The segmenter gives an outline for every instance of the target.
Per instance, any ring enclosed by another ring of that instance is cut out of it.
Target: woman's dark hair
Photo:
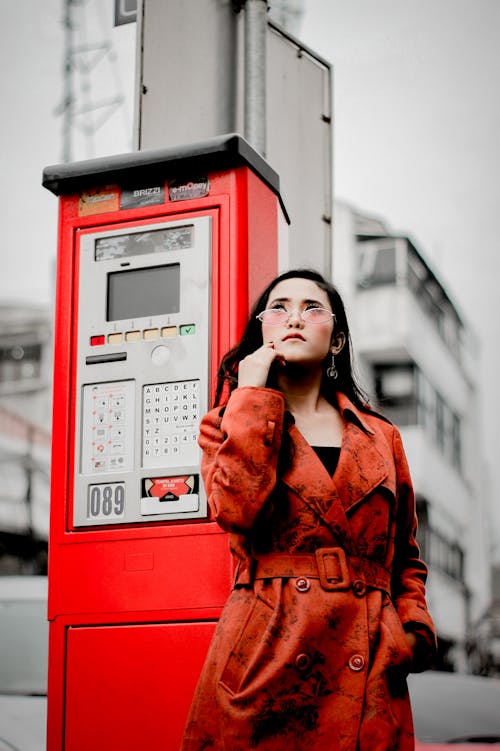
[[[335,379],[326,377],[326,372],[329,362],[325,362],[322,388],[322,392],[326,399],[335,405],[337,391],[343,392],[359,409],[369,409],[367,397],[354,378],[351,352],[352,348],[344,304],[336,287],[315,270],[307,269],[295,269],[283,273],[274,279],[263,292],[255,304],[240,341],[223,356],[218,370],[215,400],[215,407],[228,400],[222,396],[227,386],[229,393],[237,386],[238,367],[241,360],[263,345],[261,322],[255,317],[265,309],[272,291],[279,283],[287,279],[298,278],[309,280],[313,282],[328,295],[331,308],[335,315],[334,334],[344,333],[345,342],[339,354],[335,356],[335,365],[339,376]]]

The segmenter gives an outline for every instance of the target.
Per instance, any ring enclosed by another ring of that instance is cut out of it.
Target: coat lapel
[[[330,528],[337,539],[350,548],[350,528],[347,513],[376,487],[382,483],[388,474],[388,463],[377,446],[377,436],[364,420],[362,415],[343,394],[339,394],[339,409],[344,421],[344,430],[338,466],[333,478],[329,476],[323,465],[312,448],[293,423],[289,429],[293,450],[293,459],[290,467],[283,476],[284,483],[308,505]]]
[[[332,479],[328,474],[321,461],[295,425],[292,425],[289,430],[293,449],[293,457],[292,464],[283,476],[283,482],[329,526],[335,538],[341,543],[347,545],[350,538],[350,527],[343,506]]]
[[[372,491],[376,487],[383,483],[388,474],[388,464],[378,447],[376,437],[371,433],[367,433],[355,423],[347,421],[344,426],[344,432],[338,466],[333,480],[344,509],[349,511]]]

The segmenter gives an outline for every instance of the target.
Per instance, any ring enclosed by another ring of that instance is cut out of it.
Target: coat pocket
[[[393,643],[394,647],[391,651],[390,667],[400,667],[408,673],[413,657],[413,656],[407,640],[405,631],[401,621],[393,603],[388,597],[382,611],[382,624],[385,624]]]
[[[221,674],[220,683],[229,693],[234,694],[241,692],[261,663],[266,661],[266,653],[272,650],[270,639],[265,637],[266,633],[270,630],[274,612],[273,606],[256,595],[253,602]]]

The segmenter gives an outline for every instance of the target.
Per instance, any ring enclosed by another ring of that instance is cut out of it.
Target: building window
[[[431,569],[446,575],[460,583],[464,583],[464,551],[458,542],[451,540],[433,527],[429,519],[429,502],[424,498],[417,495],[416,506],[418,520],[417,541],[423,559]]]
[[[401,364],[379,364],[374,366],[374,373],[376,396],[380,407],[391,421],[399,426],[422,425],[440,451],[454,467],[460,471],[462,467],[461,442],[461,419],[450,407],[445,400],[414,363],[405,363]]]
[[[458,415],[454,414],[452,416],[451,450],[451,456],[452,464],[460,470],[462,467],[461,432],[461,421]]]
[[[444,453],[445,443],[445,406],[444,401],[440,395],[436,392],[435,398],[436,404],[436,412],[435,435],[436,443],[439,449]]]
[[[426,430],[434,436],[436,420],[436,392],[430,383],[423,375],[421,371],[417,369],[416,375],[417,387],[417,424],[422,425]]]
[[[416,510],[418,522],[417,533],[416,539],[420,549],[421,556],[424,561],[427,561],[428,557],[429,537],[429,505],[427,500],[417,494],[416,499]]]
[[[415,299],[427,315],[433,322],[439,334],[448,347],[459,360],[460,355],[462,324],[456,311],[446,294],[443,288],[412,245],[407,244],[407,277],[409,289],[413,292]]]
[[[18,383],[29,380],[39,379],[41,372],[41,365],[42,347],[40,343],[34,343],[30,344],[0,345],[0,384]]]
[[[456,542],[452,542],[439,532],[431,527],[428,532],[429,536],[429,551],[427,561],[428,565],[433,569],[438,571],[461,583],[464,581],[464,553],[460,545]]]
[[[416,369],[417,391],[417,424],[423,425],[441,452],[455,468],[461,471],[462,467],[461,434],[461,417],[455,413],[436,389],[430,383],[421,371]]]
[[[385,284],[394,284],[396,279],[396,242],[394,238],[383,238],[358,243],[358,260],[359,264],[357,280],[358,286],[365,288]]]
[[[375,365],[375,385],[377,400],[384,412],[391,421],[400,426],[412,425],[416,423],[417,415],[417,409],[415,379],[415,366],[411,363],[404,364],[384,365]]]

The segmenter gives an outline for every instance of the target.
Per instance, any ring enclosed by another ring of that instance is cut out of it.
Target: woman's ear
[[[340,332],[336,334],[332,340],[331,347],[331,353],[335,355],[340,353],[343,348],[345,344],[346,338],[344,332]]]

